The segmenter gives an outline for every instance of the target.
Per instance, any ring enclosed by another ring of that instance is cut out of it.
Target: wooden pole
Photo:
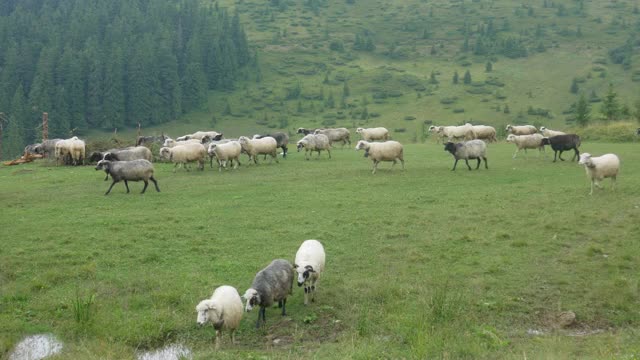
[[[43,142],[47,140],[48,138],[48,114],[47,112],[43,112],[43,116],[42,131],[42,138]]]
[[[5,120],[5,114],[2,112],[0,112],[0,159],[2,159],[2,151],[3,133],[3,128]]]

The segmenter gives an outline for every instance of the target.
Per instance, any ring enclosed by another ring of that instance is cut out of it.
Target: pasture
[[[177,343],[190,347],[196,360],[213,358],[213,328],[197,328],[195,306],[221,284],[234,285],[243,294],[257,272],[277,257],[291,260],[304,239],[320,239],[327,251],[327,266],[317,290],[317,303],[304,307],[302,290],[296,287],[287,304],[288,317],[280,317],[278,309],[266,309],[266,329],[254,329],[257,312],[245,313],[235,347],[226,335],[217,358],[452,358],[550,358],[637,358],[640,354],[640,292],[638,285],[640,254],[640,152],[637,144],[582,143],[581,151],[597,155],[614,151],[623,161],[617,191],[611,192],[609,179],[604,181],[605,189],[588,196],[589,184],[583,167],[569,161],[552,163],[553,153],[547,148],[547,158],[537,157],[536,150],[512,160],[513,144],[489,144],[487,170],[468,171],[463,163],[452,173],[453,157],[434,143],[405,145],[406,171],[381,164],[376,175],[371,175],[371,161],[351,147],[332,151],[333,159],[307,160],[290,145],[290,157],[275,164],[244,165],[235,171],[172,172],[172,164],[155,164],[160,194],[151,187],[141,196],[142,183],[130,183],[131,194],[125,194],[124,184],[117,184],[108,197],[103,195],[109,185],[93,167],[54,167],[43,162],[0,169],[0,229],[0,356],[6,356],[24,335],[51,332],[66,344],[59,358],[131,359],[139,352]],[[557,319],[562,311],[574,311],[576,323],[561,329]]]

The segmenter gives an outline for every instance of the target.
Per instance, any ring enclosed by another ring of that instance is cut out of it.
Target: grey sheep
[[[282,316],[286,316],[286,302],[288,295],[292,294],[292,289],[294,277],[294,269],[289,261],[282,259],[275,259],[268,266],[257,273],[250,288],[247,289],[243,297],[246,301],[245,311],[250,312],[256,305],[260,307],[256,328],[259,328],[262,320],[262,325],[266,324],[265,312],[266,308],[272,306],[276,301],[282,309]]]
[[[43,142],[34,148],[35,153],[43,155],[45,157],[50,157],[51,154],[55,154],[55,147],[56,143],[64,139],[55,138],[57,139],[52,139],[43,141]]]
[[[326,135],[322,134],[308,134],[302,139],[297,142],[297,151],[300,152],[304,147],[305,153],[305,159],[309,160],[308,154],[314,152],[312,151],[317,151],[318,155],[316,159],[320,157],[320,153],[322,150],[326,150],[330,160],[331,158],[331,149],[330,151],[331,144],[329,139]]]
[[[458,143],[446,142],[444,150],[449,152],[455,157],[455,162],[452,170],[453,172],[456,168],[458,160],[464,159],[470,171],[471,169],[468,163],[468,159],[477,159],[477,165],[476,169],[478,169],[481,163],[481,159],[483,159],[485,163],[485,168],[488,169],[488,164],[486,156],[486,144],[484,141],[475,139],[470,141]]]
[[[287,146],[289,142],[289,135],[283,132],[276,132],[274,133],[262,135],[260,134],[253,135],[253,139],[260,139],[266,137],[272,137],[276,140],[277,146],[278,147],[282,149],[283,153],[283,158],[286,158],[288,152],[288,148]],[[264,158],[266,161],[266,155],[265,153]]]
[[[149,179],[153,182],[157,191],[160,192],[157,182],[153,175],[154,173],[154,169],[153,165],[150,161],[143,159],[137,159],[139,160],[127,161],[115,161],[103,160],[99,161],[95,169],[98,170],[104,170],[111,176],[113,181],[105,195],[108,195],[115,184],[123,180],[128,194],[130,191],[128,185],[128,181],[144,181],[145,185],[141,193],[143,194],[147,188]]]

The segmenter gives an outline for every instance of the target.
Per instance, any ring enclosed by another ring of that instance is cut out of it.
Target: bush
[[[454,111],[452,112],[457,113],[463,113],[465,112],[464,108],[456,108],[452,110]]]
[[[404,120],[409,121],[415,120],[417,118],[414,116],[406,116],[405,115]]]
[[[610,142],[631,142],[637,140],[636,130],[638,126],[637,123],[631,122],[615,122],[608,124],[594,124],[583,128],[579,127],[573,128],[567,131],[573,133],[579,134],[582,140]]]

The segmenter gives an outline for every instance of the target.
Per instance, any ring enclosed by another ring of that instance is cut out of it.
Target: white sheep
[[[320,153],[322,150],[326,150],[329,156],[329,159],[331,159],[330,142],[329,138],[325,135],[321,134],[308,134],[302,139],[297,142],[297,151],[300,152],[304,147],[305,151],[305,159],[309,160],[308,154],[317,151],[318,155],[316,159],[320,157]]]
[[[528,135],[516,135],[512,134],[508,135],[506,141],[515,144],[517,148],[512,157],[515,159],[517,155],[520,150],[524,149],[526,155],[527,149],[538,149],[539,153],[545,151],[544,145],[542,141],[543,137],[541,134],[535,133]]]
[[[611,178],[612,182],[612,189],[615,189],[617,176],[620,168],[620,159],[614,154],[607,154],[597,157],[592,157],[592,155],[588,153],[584,153],[580,155],[579,165],[580,164],[584,165],[587,175],[591,181],[591,190],[589,195],[592,195],[594,185],[599,188],[602,188],[599,182],[606,178]]]
[[[261,318],[263,324],[266,324],[265,312],[266,308],[272,306],[276,301],[282,309],[282,316],[286,316],[286,303],[288,295],[292,294],[292,290],[294,275],[294,270],[291,264],[287,260],[281,259],[275,259],[268,266],[257,273],[252,283],[251,288],[247,289],[243,297],[246,301],[245,311],[250,312],[254,306],[261,306],[256,324],[256,328],[260,328]]]
[[[175,140],[170,138],[166,138],[163,144],[163,147],[166,147],[171,148],[179,145],[192,144],[201,144],[201,140],[195,139],[179,140]]]
[[[81,140],[75,136],[71,138],[59,141],[55,145],[55,151],[56,163],[58,164],[61,159],[64,164],[64,159],[68,154],[72,161],[73,165],[79,165],[84,163],[86,147],[85,142]]]
[[[369,142],[377,140],[384,140],[384,141],[388,140],[389,132],[386,128],[382,127],[377,127],[375,128],[357,128],[356,133],[360,134],[362,139]]]
[[[188,134],[181,137],[176,138],[176,140],[181,141],[189,140],[192,139],[201,140],[205,137],[209,137],[212,140],[219,140],[222,138],[223,134],[215,131],[198,131],[192,134]]]
[[[400,160],[402,165],[402,169],[404,170],[403,145],[396,141],[388,141],[380,143],[363,141],[365,140],[360,140],[357,144],[355,149],[358,150],[365,149],[365,157],[369,157],[373,162],[373,167],[372,174],[375,174],[379,163],[382,161],[393,161],[392,167]]]
[[[234,333],[238,329],[243,313],[243,306],[241,298],[237,290],[233,286],[224,285],[215,289],[211,298],[203,300],[196,306],[197,316],[197,323],[202,326],[209,322],[212,324],[216,332],[215,343],[215,349],[218,350],[223,329],[230,332],[232,344],[236,344]]]
[[[276,163],[278,163],[277,152],[277,141],[272,137],[266,137],[259,139],[250,139],[242,135],[238,140],[241,145],[242,149],[246,152],[249,157],[250,163],[252,159],[255,164],[258,164],[257,155],[264,154],[271,155],[270,163],[275,159]]]
[[[174,174],[176,171],[178,166],[182,167],[189,171],[187,164],[190,162],[198,162],[200,170],[204,170],[205,157],[207,156],[206,150],[202,144],[198,143],[188,143],[190,144],[180,145],[173,147],[164,147],[160,149],[160,156],[174,163]]]
[[[508,133],[515,135],[529,135],[537,133],[538,130],[534,126],[530,125],[515,126],[510,124],[508,124],[505,129]]]
[[[551,137],[559,135],[566,135],[566,133],[561,131],[557,131],[545,128],[546,127],[542,126],[539,131],[545,137]]]
[[[428,130],[430,133],[434,134],[436,141],[436,143],[444,143],[444,134],[441,130],[442,126],[437,126],[431,125]]]
[[[335,142],[342,142],[343,148],[348,142],[349,146],[351,144],[350,139],[350,131],[345,128],[330,128],[326,129],[316,129],[314,133],[315,135],[321,134],[327,136],[331,145]]]
[[[475,138],[476,139],[485,140],[488,142],[497,142],[497,140],[496,133],[497,133],[495,128],[491,126],[481,125],[473,125],[473,131]]]
[[[222,171],[222,167],[227,168],[227,161],[230,161],[235,170],[240,164],[239,159],[242,149],[241,144],[237,141],[228,141],[230,142],[215,144],[217,143],[210,143],[208,150],[208,154],[211,156],[215,156],[218,162],[219,166],[219,171]],[[234,165],[234,159],[236,163]]]
[[[311,295],[311,301],[315,303],[315,293],[320,276],[324,269],[325,263],[325,252],[321,243],[316,240],[305,240],[301,245],[296,254],[294,263],[294,267],[298,274],[297,282],[299,287],[304,285],[304,305],[308,305],[308,296]]]
[[[442,132],[443,136],[447,137],[448,141],[450,141],[461,138],[465,140],[471,140],[475,138],[474,130],[472,125],[468,123],[464,125],[458,126],[446,126],[440,127],[440,132]]]

